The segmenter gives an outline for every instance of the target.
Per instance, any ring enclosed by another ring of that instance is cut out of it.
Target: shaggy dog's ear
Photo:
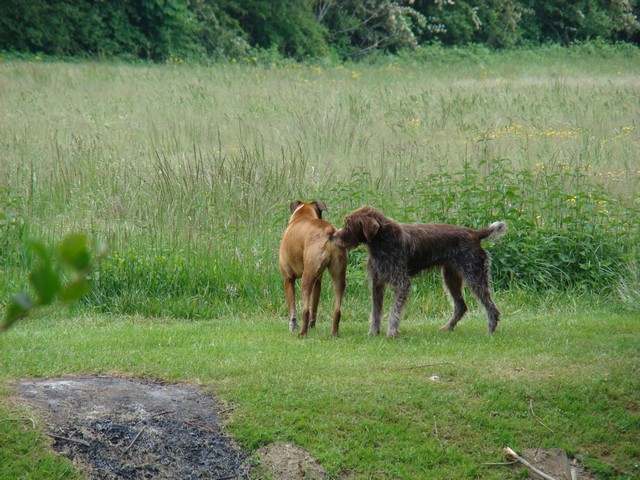
[[[363,232],[367,241],[367,242],[371,242],[375,237],[380,227],[379,223],[375,220],[371,218],[365,218],[363,222]]]
[[[325,202],[321,201],[314,201],[313,203],[315,207],[319,218],[322,218],[322,211],[326,211],[327,209]]]
[[[297,201],[292,201],[290,205],[290,211],[292,215],[295,211],[303,202],[299,200],[295,200]]]

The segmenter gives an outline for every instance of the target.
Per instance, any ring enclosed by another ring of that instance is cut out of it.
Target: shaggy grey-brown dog
[[[440,266],[445,286],[453,299],[454,313],[450,321],[444,326],[443,330],[453,330],[467,310],[462,291],[464,281],[485,307],[488,317],[488,332],[494,333],[501,314],[492,299],[490,292],[490,262],[488,254],[481,246],[481,240],[495,241],[506,233],[506,222],[496,222],[484,229],[477,230],[460,226],[441,224],[402,224],[384,216],[381,212],[371,207],[363,207],[345,216],[345,225],[335,235],[346,249],[351,249],[363,243],[367,245],[369,252],[368,271],[372,294],[371,336],[379,334],[382,314],[384,293],[389,283],[394,290],[394,301],[389,317],[387,335],[393,337],[399,333],[399,325],[408,295],[412,277],[426,269]]]

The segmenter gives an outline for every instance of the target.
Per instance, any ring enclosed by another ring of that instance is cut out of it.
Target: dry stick
[[[89,443],[82,440],[66,437],[55,435],[56,434],[47,433],[47,435],[55,439],[71,442],[83,445],[83,446],[90,447]]]
[[[509,466],[517,464],[519,462],[516,460],[514,460],[510,462],[493,462],[483,463],[483,465],[490,466]]]
[[[573,466],[571,466],[570,469],[571,480],[578,480],[578,478],[577,469]]]
[[[143,433],[147,426],[145,425],[135,437],[129,445],[125,448],[124,453],[126,453],[133,445],[138,439],[142,433]]]
[[[556,433],[551,428],[546,425],[538,418],[533,409],[533,399],[530,399],[529,402],[530,411],[534,419],[543,426],[548,429],[551,433]]]
[[[218,434],[218,436],[223,437],[227,437],[224,435],[219,435],[220,431],[210,428],[203,424],[191,421],[184,421],[184,423],[190,426],[209,433]]]
[[[233,411],[239,407],[235,406],[232,406],[234,407],[227,408],[217,412],[219,415],[225,413],[232,411]]]
[[[443,445],[441,440],[439,436],[437,422],[436,416],[434,414],[434,427],[435,435],[439,443],[441,448],[443,448]]]
[[[36,428],[36,423],[34,419],[29,417],[18,417],[16,418],[8,418],[0,419],[0,422],[9,422],[14,421],[18,422],[25,421],[29,421],[31,422],[34,429]]]
[[[152,415],[148,418],[153,418],[168,414],[173,413],[175,412],[171,411],[167,410],[167,411],[160,412]]]
[[[503,451],[508,458],[513,458],[524,465],[531,470],[546,480],[556,480],[555,478],[538,469],[538,468],[534,466],[525,459],[519,455],[513,450],[509,447],[505,447]]]
[[[128,446],[125,449],[123,453],[126,453],[134,444],[145,430],[147,427],[147,425],[144,425],[143,427],[138,433]],[[173,411],[167,410],[168,411],[163,411],[149,416],[149,418],[153,418],[172,413],[174,413]]]
[[[567,480],[578,480],[577,470],[575,466],[572,465],[570,461],[568,456],[565,453],[565,476]]]

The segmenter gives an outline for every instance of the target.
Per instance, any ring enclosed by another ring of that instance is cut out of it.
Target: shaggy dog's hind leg
[[[452,331],[468,309],[463,296],[463,279],[460,273],[452,267],[448,265],[442,266],[442,275],[444,284],[452,299],[454,304],[454,312],[452,317],[448,323],[442,327],[442,330]]]
[[[495,330],[499,321],[500,313],[497,307],[491,297],[490,288],[489,271],[490,265],[488,256],[483,250],[483,255],[477,255],[477,261],[473,264],[473,268],[469,268],[465,273],[465,279],[470,289],[477,297],[486,309],[488,320],[488,333],[492,334]]]

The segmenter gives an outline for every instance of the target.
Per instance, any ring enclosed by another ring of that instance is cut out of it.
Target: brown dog
[[[295,201],[290,204],[291,216],[288,226],[283,235],[279,253],[279,267],[284,280],[284,288],[290,316],[290,332],[298,329],[295,296],[295,280],[302,277],[302,296],[303,302],[302,325],[298,335],[301,337],[307,336],[308,326],[315,327],[323,273],[328,268],[333,284],[335,297],[335,306],[333,316],[332,335],[338,336],[342,302],[346,283],[347,253],[335,240],[334,235],[337,229],[328,222],[322,219],[322,213],[327,207],[323,201],[307,202]]]
[[[343,247],[351,249],[362,243],[366,244],[369,250],[368,271],[372,294],[371,335],[379,334],[385,289],[388,282],[394,289],[394,303],[389,316],[387,336],[396,336],[399,332],[399,325],[407,298],[412,277],[426,269],[440,266],[446,287],[454,302],[454,315],[442,329],[452,330],[468,309],[462,293],[463,282],[467,283],[471,290],[483,304],[487,312],[489,333],[493,333],[499,320],[500,313],[491,298],[489,273],[490,263],[488,253],[481,247],[481,240],[496,240],[506,233],[506,223],[497,221],[484,229],[478,230],[459,226],[439,224],[402,224],[384,216],[380,211],[370,207],[363,207],[345,217],[345,226],[336,235]]]

